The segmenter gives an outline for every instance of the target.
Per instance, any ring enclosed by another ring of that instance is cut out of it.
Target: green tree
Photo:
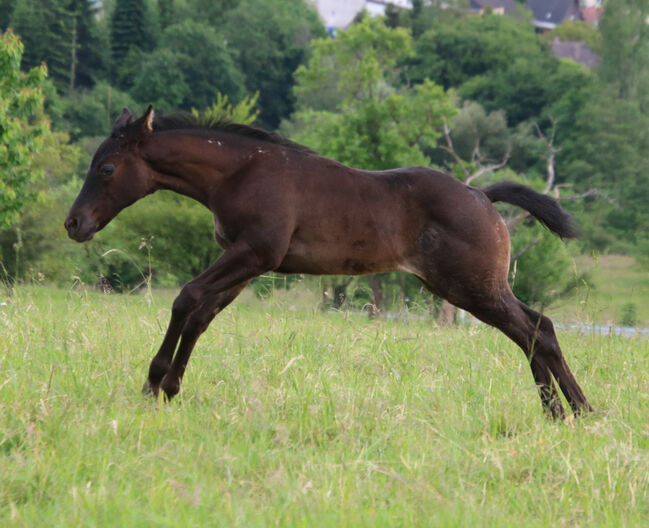
[[[427,164],[431,162],[423,151],[428,147],[433,147],[440,136],[444,120],[451,120],[456,112],[452,97],[439,86],[427,80],[413,89],[399,89],[395,86],[399,77],[399,62],[412,54],[412,42],[409,32],[402,28],[393,29],[385,26],[380,19],[367,17],[359,23],[340,33],[336,39],[318,39],[313,42],[313,54],[307,66],[300,67],[296,72],[297,84],[295,90],[302,102],[291,123],[284,126],[295,138],[344,163],[367,169],[385,169],[408,165]],[[330,110],[321,109],[317,103],[315,109],[305,105],[326,97],[323,93],[323,85],[337,92],[336,106]],[[332,77],[338,81],[334,87],[325,83]]]
[[[78,190],[77,184],[81,161],[81,152],[78,146],[69,144],[69,136],[63,132],[54,132],[44,136],[42,148],[32,156],[32,170],[44,175],[36,182],[32,183],[32,190],[39,193],[39,200],[27,203],[17,223],[10,229],[0,230],[0,262],[10,277],[15,280],[24,279],[35,279],[41,276],[51,282],[63,281],[68,282],[76,267],[75,260],[78,256],[78,250],[62,228],[61,223]]]
[[[135,99],[143,104],[153,103],[158,110],[168,111],[178,109],[204,108],[213,103],[216,92],[228,95],[235,100],[241,99],[245,79],[234,63],[234,52],[226,43],[225,37],[208,26],[188,19],[181,23],[169,26],[162,34],[162,40],[165,44],[149,54],[138,53],[140,64],[133,68],[134,74],[129,92]],[[131,57],[136,58],[134,52]]]
[[[112,124],[124,107],[132,108],[136,106],[134,99],[127,93],[114,88],[104,81],[100,81],[92,89],[79,90],[63,98],[61,129],[66,130],[72,139],[76,141],[83,137],[105,136],[110,132]]]
[[[641,100],[643,107],[649,102],[649,27],[646,22],[649,15],[649,0],[621,0],[613,2],[606,2],[600,24],[602,61],[599,70],[602,80],[609,85],[614,85],[620,98],[626,100],[637,99]]]
[[[582,223],[590,245],[601,250],[641,253],[649,246],[649,213],[646,206],[646,198],[649,194],[649,165],[646,154],[649,148],[649,34],[645,20],[649,12],[649,0],[623,0],[619,2],[607,2],[600,25],[602,62],[597,71],[597,77],[589,88],[590,96],[584,105],[574,105],[568,115],[572,130],[558,158],[558,171],[569,176],[569,180],[580,193],[587,195],[587,199],[578,205],[584,219]]]
[[[95,8],[92,0],[17,0],[11,19],[11,26],[21,37],[25,46],[23,61],[26,67],[34,67],[43,62],[47,62],[49,75],[60,92],[66,92],[78,86],[92,86],[94,73],[102,68],[102,61],[95,33]]]
[[[24,206],[36,197],[30,185],[41,175],[33,168],[32,157],[41,147],[43,138],[48,132],[49,126],[43,115],[43,96],[42,85],[47,73],[44,66],[33,68],[27,74],[20,72],[20,67],[23,45],[14,33],[9,31],[0,36],[0,228],[5,228],[16,222]]]
[[[177,109],[182,106],[184,101],[191,96],[191,91],[182,70],[185,56],[166,48],[160,48],[146,56],[133,81],[133,85],[128,92],[140,103],[151,103],[161,111],[169,111]]]
[[[187,20],[181,23],[173,25],[167,28],[163,34],[163,38],[169,49],[183,57],[183,62],[180,67],[190,91],[190,96],[183,100],[183,108],[188,109],[192,107],[205,108],[212,103],[217,92],[224,94],[235,100],[239,100],[243,94],[244,84],[244,76],[235,64],[236,51],[228,43],[224,35],[204,24]]]
[[[302,0],[288,2],[281,0],[241,0],[237,7],[227,12],[223,26],[228,41],[237,52],[237,65],[245,77],[245,85],[249,93],[260,92],[260,123],[269,128],[276,129],[281,120],[288,117],[293,110],[294,98],[292,91],[294,70],[307,59],[311,38],[326,35],[315,11]]]
[[[151,24],[147,7],[147,3],[141,0],[116,0],[110,21],[110,36],[113,67],[113,71],[118,71],[122,63],[132,49],[150,51],[154,46]]]
[[[427,77],[447,88],[454,87],[464,99],[478,101],[487,111],[504,110],[511,125],[539,116],[547,105],[552,103],[555,92],[551,89],[560,63],[552,54],[547,45],[534,31],[530,24],[521,24],[511,17],[494,15],[452,18],[444,17],[416,41],[416,54],[410,62],[407,72],[408,78],[414,82],[421,82]]]
[[[599,52],[601,44],[601,34],[596,27],[587,22],[578,20],[566,21],[557,26],[548,33],[547,37],[550,41],[558,37],[561,41],[575,42],[585,42],[594,52]]]
[[[162,30],[166,29],[166,28],[174,23],[175,8],[173,0],[158,0],[159,23]]]
[[[0,0],[0,33],[5,31],[8,28],[12,11],[13,11],[16,0]]]

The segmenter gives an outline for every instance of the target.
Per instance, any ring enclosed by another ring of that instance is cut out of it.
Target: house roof
[[[602,58],[583,42],[562,41],[558,38],[554,37],[552,44],[552,50],[555,56],[562,58],[567,58],[584,65],[589,68],[597,66]]]
[[[470,3],[471,8],[477,10],[481,10],[487,7],[498,8],[502,8],[506,14],[516,8],[516,4],[515,0],[471,0]]]
[[[527,0],[526,5],[533,13],[534,21],[534,25],[538,27],[550,29],[567,20],[581,20],[581,15],[578,0]]]

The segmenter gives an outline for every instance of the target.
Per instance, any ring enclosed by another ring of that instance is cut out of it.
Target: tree
[[[646,249],[649,238],[649,212],[646,206],[646,197],[649,193],[649,164],[646,154],[649,148],[649,33],[646,18],[649,13],[649,0],[606,2],[600,26],[602,59],[595,81],[590,83],[590,95],[584,104],[573,106],[569,114],[572,132],[558,158],[558,171],[568,175],[578,193],[586,195],[586,199],[578,205],[581,215],[588,220],[582,223],[591,247],[621,252],[640,253]]]
[[[91,90],[77,90],[63,99],[62,119],[60,128],[66,131],[75,142],[84,137],[90,137],[105,136],[110,132],[112,124],[124,107],[134,108],[135,102],[129,94],[112,87],[104,81],[100,81]]]
[[[615,2],[606,2],[600,24],[602,61],[599,70],[600,76],[605,83],[616,86],[619,97],[626,100],[640,99],[644,107],[649,101],[649,27],[646,22],[649,15],[649,0],[620,0]]]
[[[111,48],[113,64],[113,71],[117,72],[129,53],[134,49],[139,50],[150,51],[154,46],[147,7],[147,3],[140,0],[116,0],[110,23]],[[119,80],[124,86],[124,78]]]
[[[49,75],[61,93],[71,90],[78,86],[92,86],[94,73],[103,67],[95,32],[95,4],[89,0],[18,0],[11,17],[11,25],[16,32],[21,35],[25,48],[23,61],[26,67],[34,67],[43,62],[47,62]]]
[[[147,54],[132,50],[125,63],[133,63],[121,70],[124,75],[128,69],[133,71],[129,93],[139,102],[143,104],[153,103],[157,110],[168,111],[180,109],[205,108],[214,102],[215,93],[225,94],[235,100],[240,100],[243,90],[244,78],[234,62],[234,50],[227,44],[224,36],[208,26],[191,20],[186,20],[182,23],[169,26],[162,34],[161,40],[166,44]]]
[[[451,119],[456,113],[451,96],[429,80],[413,89],[397,89],[395,85],[399,76],[398,63],[412,53],[411,36],[402,28],[388,28],[378,19],[366,17],[363,21],[340,33],[336,40],[318,39],[313,42],[313,55],[307,66],[300,67],[296,72],[296,91],[302,106],[293,116],[292,125],[286,125],[297,139],[344,163],[364,168],[377,170],[428,163],[424,148],[434,146],[440,135],[444,119]],[[338,100],[332,110],[314,109],[305,105],[328,97],[323,93],[323,85],[336,91]],[[335,87],[326,84],[330,78],[338,80]]]
[[[407,73],[409,79],[417,84],[427,77],[446,88],[455,87],[464,99],[478,101],[487,111],[504,110],[510,126],[540,115],[545,107],[552,102],[552,86],[559,62],[551,53],[547,44],[535,34],[530,24],[521,24],[509,16],[485,15],[478,17],[445,18],[423,34],[416,42],[416,54],[410,62]]]
[[[163,30],[169,26],[173,24],[174,20],[175,11],[174,0],[158,0],[159,21],[160,27]]]
[[[294,98],[292,91],[294,71],[307,59],[311,39],[315,36],[324,36],[325,32],[314,10],[308,6],[304,0],[289,2],[281,0],[241,0],[238,6],[226,13],[223,27],[228,41],[237,52],[236,63],[245,77],[245,85],[249,93],[260,92],[260,121],[263,126],[273,129],[277,128],[281,120],[288,117],[293,110]]]
[[[568,20],[558,25],[549,32],[547,37],[550,41],[558,37],[561,41],[574,42],[585,42],[594,52],[599,52],[601,44],[601,32],[591,24],[587,22],[579,20]]]
[[[0,228],[7,228],[17,221],[24,206],[36,197],[30,186],[40,175],[32,166],[32,156],[41,148],[43,137],[49,132],[49,126],[43,114],[43,96],[42,85],[47,73],[45,66],[33,68],[26,74],[20,71],[20,64],[23,51],[23,46],[18,37],[10,31],[0,35]]]
[[[10,17],[14,7],[16,0],[0,0],[0,33],[4,32],[8,27],[10,21]]]

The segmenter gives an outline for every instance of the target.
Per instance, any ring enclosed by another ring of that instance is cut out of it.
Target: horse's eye
[[[101,175],[105,176],[109,176],[113,174],[116,168],[112,165],[108,164],[107,165],[103,165],[100,169],[100,171]]]

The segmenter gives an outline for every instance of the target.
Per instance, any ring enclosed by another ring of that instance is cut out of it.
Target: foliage
[[[325,36],[324,30],[314,10],[303,0],[288,2],[281,0],[241,0],[235,8],[227,12],[224,23],[224,31],[233,48],[237,50],[237,64],[245,78],[245,85],[249,93],[260,92],[260,123],[271,129],[277,128],[281,120],[288,117],[293,110],[294,98],[291,89],[293,85],[293,73],[306,59],[309,49],[309,43],[313,37]]]
[[[255,108],[258,102],[259,97],[258,93],[251,97],[246,97],[237,104],[233,106],[229,101],[228,96],[218,92],[216,101],[202,112],[192,108],[192,115],[207,123],[223,121],[248,125],[253,123],[259,115],[259,111]]]
[[[387,28],[380,20],[368,18],[340,33],[336,40],[320,39],[313,42],[314,53],[307,66],[300,67],[296,73],[296,93],[301,96],[302,106],[285,126],[296,139],[337,160],[350,165],[367,169],[387,169],[402,166],[427,164],[428,160],[422,149],[434,145],[440,134],[444,120],[451,120],[456,112],[451,96],[432,82],[426,81],[413,89],[397,91],[394,85],[399,73],[397,64],[411,54],[411,37],[403,28]],[[318,100],[323,90],[322,81],[330,77],[332,71],[337,72],[337,86],[328,88],[337,90],[339,98],[335,111],[306,107],[306,103]]]
[[[31,157],[41,148],[43,137],[49,132],[49,125],[42,115],[43,101],[42,85],[47,73],[44,66],[33,68],[27,74],[20,72],[20,62],[24,47],[16,35],[9,31],[0,36],[0,229],[9,227],[17,221],[24,206],[36,197],[30,185],[42,175],[34,169]]]
[[[447,88],[455,87],[463,98],[478,101],[487,111],[504,110],[511,126],[541,114],[544,108],[554,101],[552,89],[559,62],[552,54],[548,46],[535,34],[531,25],[519,23],[511,17],[494,15],[486,15],[477,17],[446,18],[422,35],[416,42],[416,54],[410,62],[407,78],[415,82],[422,82],[424,78],[429,78]]]
[[[592,25],[584,21],[578,20],[568,20],[553,28],[547,35],[547,39],[552,40],[558,38],[563,41],[570,42],[585,42],[594,52],[599,52],[601,44],[601,33]]]
[[[133,85],[129,91],[140,104],[151,103],[161,111],[169,111],[181,107],[186,98],[192,93],[181,68],[186,58],[182,55],[168,48],[160,48],[148,55],[142,55],[142,64],[133,80]]]
[[[92,86],[94,73],[102,67],[101,55],[95,30],[95,3],[89,0],[17,0],[11,19],[11,26],[21,37],[25,45],[24,65],[29,68],[37,66],[43,62],[47,63],[49,74],[60,92],[65,92],[78,86]]]
[[[621,99],[628,100],[637,99],[646,111],[649,100],[649,27],[646,22],[649,12],[649,0],[621,0],[606,3],[600,25],[602,40],[601,48],[602,54],[602,60],[599,70],[600,76],[605,83],[615,86],[618,95]]]
[[[75,140],[88,137],[107,136],[115,119],[124,107],[134,108],[137,104],[128,93],[120,91],[103,81],[98,83],[90,90],[79,90],[72,93],[63,99],[62,122],[58,127],[67,130],[71,137]]]
[[[116,0],[114,9],[111,15],[110,24],[111,50],[114,72],[119,68],[121,63],[133,49],[137,49],[147,51],[151,50],[154,46],[150,20],[146,2],[139,0]]]
[[[570,272],[572,260],[565,243],[548,230],[531,220],[529,224],[520,229],[516,229],[512,237],[512,254],[515,259],[512,263],[510,274],[512,290],[519,299],[529,305],[539,306],[546,306],[564,294],[574,285],[575,281]],[[519,251],[524,253],[518,257]]]
[[[8,28],[11,16],[16,0],[0,0],[0,33],[4,32]]]

